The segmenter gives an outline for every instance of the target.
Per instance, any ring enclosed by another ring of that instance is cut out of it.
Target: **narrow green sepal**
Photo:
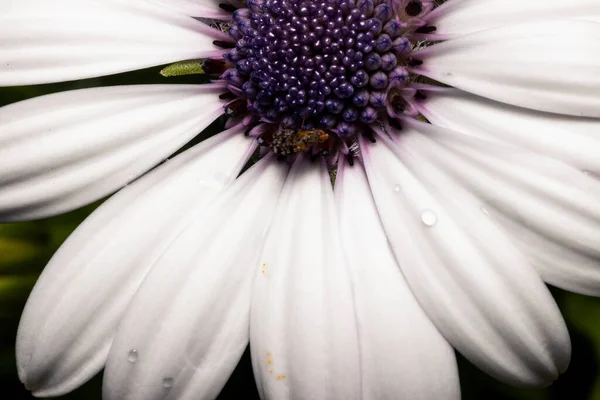
[[[160,74],[165,77],[169,77],[189,75],[196,74],[205,74],[203,67],[203,60],[189,60],[185,61],[177,62],[166,67],[160,71]]]

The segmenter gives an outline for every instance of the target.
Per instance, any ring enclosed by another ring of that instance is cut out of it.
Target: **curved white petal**
[[[169,248],[158,260],[134,297],[120,325],[109,355],[104,377],[104,399],[109,400],[156,400],[160,399],[197,400],[212,399],[216,397],[233,371],[247,345],[251,290],[262,243],[287,173],[287,165],[270,158],[261,161],[235,181],[212,205],[192,219],[187,227],[173,242]]]
[[[598,271],[600,256],[600,180],[591,175],[562,163],[525,150],[481,140],[438,128],[430,128],[429,135],[446,146],[446,151],[438,146],[430,146],[424,151],[444,169],[453,173],[493,208],[512,221],[502,224],[523,239],[519,244],[534,261],[543,278],[554,285],[586,294],[600,293],[600,283]]]
[[[220,3],[229,4],[228,0],[149,0],[155,2],[189,16],[218,19],[225,19],[223,20],[231,19],[232,14],[225,11],[218,7]]]
[[[505,103],[537,110],[577,116],[600,117],[600,58],[600,23],[575,20],[558,20],[527,23],[486,30],[436,44],[416,53],[415,57],[423,60],[424,64],[416,69],[418,73],[452,86]]]
[[[216,54],[217,48],[211,42],[217,38],[228,40],[226,35],[190,17],[144,0],[57,0],[53,1],[35,0],[9,0],[0,2],[0,86],[28,85],[80,79],[145,68],[186,59],[200,58]]]
[[[427,97],[424,101],[416,103],[418,110],[433,124],[452,129],[456,131],[525,148],[533,152],[561,160],[582,170],[600,172],[600,119],[575,117],[537,111],[513,106],[487,99],[454,88],[441,88],[425,92]]]
[[[344,252],[351,275],[357,315],[361,362],[363,400],[427,399],[460,399],[460,389],[454,351],[433,325],[413,296],[391,252],[372,197],[365,173],[361,165],[346,166],[341,162],[337,173],[335,190]]]
[[[219,85],[141,85],[85,89],[48,95],[13,104],[0,108],[0,221],[14,221],[41,218],[66,212],[102,198],[138,177],[173,153],[199,133],[223,112],[223,102],[216,96],[224,90]]]
[[[428,24],[436,26],[436,34],[454,37],[509,24],[526,23],[562,18],[586,20],[600,22],[600,3],[596,0],[469,0],[452,0],[446,2],[427,17]]]
[[[488,205],[487,211],[511,236],[517,246],[521,248],[522,252],[530,257],[531,261],[546,282],[566,290],[592,296],[600,296],[600,257],[584,253],[561,242],[557,242],[531,230],[524,221],[515,221]]]
[[[38,396],[57,396],[74,389],[99,371],[105,362],[116,327],[131,299],[152,265],[174,238],[186,225],[190,216],[206,207],[235,178],[254,147],[242,134],[243,128],[234,128],[210,139],[176,157],[114,195],[89,216],[64,243],[47,265],[28,299],[19,327],[16,349],[20,379]]]
[[[374,146],[362,141],[364,159],[371,187],[391,246],[402,270],[413,292],[428,315],[449,342],[469,360],[492,376],[515,385],[524,386],[546,385],[567,367],[570,355],[570,342],[564,322],[552,297],[535,271],[499,228],[480,210],[481,202],[447,174],[421,155],[430,153],[431,144],[416,129],[406,126],[399,137],[394,135],[396,142],[382,135]]]
[[[351,400],[360,398],[360,368],[356,321],[354,313],[350,281],[340,246],[334,199],[328,172],[324,162],[312,163],[302,156],[295,163],[288,177],[256,270],[256,280],[253,292],[250,335],[253,366],[258,388],[262,398],[276,400]]]

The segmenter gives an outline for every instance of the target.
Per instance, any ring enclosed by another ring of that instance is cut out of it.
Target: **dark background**
[[[24,223],[0,225],[0,398],[4,400],[17,400],[34,398],[23,388],[18,379],[15,366],[14,345],[18,321],[28,294],[42,269],[51,256],[76,226],[97,206],[100,202],[65,215],[44,220]],[[569,370],[549,388],[536,390],[515,389],[499,383],[480,372],[463,359],[459,359],[463,399],[498,399],[549,400],[562,399],[585,400],[589,399],[600,400],[600,382],[598,378],[598,361],[600,357],[600,300],[553,289],[553,293],[568,324],[573,344],[573,356]],[[0,88],[0,105],[6,104],[49,93],[87,87],[127,84],[152,83],[166,83],[167,79],[159,75],[159,67],[145,70],[102,78],[57,84],[9,88]],[[247,351],[240,364],[227,384],[219,399],[258,399],[254,385],[249,356]],[[81,388],[61,398],[67,400],[92,400],[101,398],[101,376],[97,376]],[[168,78],[168,83],[197,82],[198,78]]]

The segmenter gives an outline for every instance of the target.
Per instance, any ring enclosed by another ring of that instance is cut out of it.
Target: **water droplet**
[[[394,186],[394,190],[397,194],[398,193],[401,191],[401,186],[398,184]]]
[[[487,216],[489,216],[489,210],[485,207],[487,206],[483,205],[480,208],[480,210]]]
[[[162,379],[162,384],[164,388],[171,388],[173,384],[173,378],[171,377],[166,377]]]
[[[421,219],[424,225],[428,226],[426,227],[431,227],[435,225],[437,221],[437,217],[435,213],[431,210],[427,209],[429,210],[422,211],[424,212],[421,215]]]
[[[128,360],[130,363],[134,363],[137,362],[138,358],[138,351],[135,349],[133,349],[129,351],[128,356]]]
[[[590,171],[586,170],[582,170],[583,174],[588,175],[590,175]]]

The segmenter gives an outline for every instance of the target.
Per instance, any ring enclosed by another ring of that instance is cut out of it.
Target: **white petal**
[[[153,263],[188,222],[190,216],[207,206],[235,178],[254,147],[242,134],[242,128],[235,128],[210,139],[176,157],[113,196],[88,217],[63,244],[44,270],[29,298],[20,322],[16,347],[20,379],[37,395],[45,396],[61,395],[75,388],[99,371],[104,364],[116,328],[128,304]]]
[[[362,400],[425,399],[461,399],[454,351],[433,325],[415,299],[406,283],[387,242],[362,166],[349,167],[341,163],[337,173],[335,189],[344,251],[352,279],[358,325],[358,334],[360,346],[362,378]]]
[[[424,60],[424,64],[416,69],[419,73],[444,83],[479,95],[510,104],[537,110],[577,116],[600,117],[600,61],[597,56],[600,52],[600,23],[572,20],[525,23],[482,31],[437,44],[416,53],[415,57]]]
[[[349,277],[340,247],[333,194],[327,169],[324,163],[312,163],[301,156],[295,163],[287,180],[261,255],[253,295],[251,318],[251,347],[254,371],[261,398],[277,400],[351,400],[360,398],[360,370],[356,323]]]
[[[224,11],[218,7],[220,3],[228,4],[228,0],[149,0],[151,1],[165,6],[189,16],[227,20],[232,18],[232,14]]]
[[[222,113],[224,103],[216,96],[224,90],[219,85],[140,85],[97,88],[65,92],[35,98],[0,108],[0,220],[11,221],[41,218],[66,212],[102,198],[138,177],[170,155],[200,132]]]
[[[542,112],[516,107],[486,99],[460,90],[448,88],[426,91],[427,100],[417,103],[418,109],[428,120],[436,125],[449,128],[456,131],[525,148],[533,152],[561,160],[583,170],[600,172],[600,119],[575,117]]]
[[[549,384],[567,366],[570,354],[570,345],[567,331],[557,306],[538,275],[500,229],[480,210],[481,202],[441,169],[422,157],[433,144],[407,125],[395,142],[382,135],[376,145],[369,145],[363,141],[364,158],[372,190],[392,249],[413,292],[429,316],[449,342],[469,360],[494,377],[518,386],[537,386]]]
[[[234,184],[209,207],[195,217],[155,264],[132,301],[120,325],[108,358],[104,380],[104,399],[109,400],[156,400],[161,399],[202,400],[215,398],[233,371],[248,343],[248,332],[251,290],[261,245],[271,217],[271,210],[275,207],[288,170],[287,165],[271,158],[260,162],[236,180]],[[131,361],[132,350],[138,360]]]
[[[226,35],[190,17],[144,0],[56,0],[52,1],[38,0],[9,0],[0,2],[0,86],[9,86],[56,82],[86,78],[139,69],[186,59],[198,58],[214,55],[217,48],[211,42],[217,38],[228,40]]]
[[[433,25],[437,28],[435,33],[447,36],[454,37],[509,24],[526,23],[562,18],[586,20],[600,22],[600,3],[596,0],[484,0],[452,0],[445,3],[427,17],[428,24]]]
[[[453,151],[444,150],[430,145],[426,151],[444,169],[453,173],[491,206],[511,221],[501,222],[510,232],[518,235],[516,240],[532,259],[545,280],[556,286],[587,294],[600,294],[600,283],[598,271],[600,256],[600,201],[600,180],[565,164],[524,150],[487,142],[450,131],[432,128],[429,133]]]
[[[507,217],[490,206],[488,212],[514,239],[515,244],[520,247],[524,254],[528,255],[544,281],[566,290],[592,296],[600,296],[600,257],[588,254],[573,248],[564,243],[554,241],[532,230],[527,226],[525,221],[514,221]]]

